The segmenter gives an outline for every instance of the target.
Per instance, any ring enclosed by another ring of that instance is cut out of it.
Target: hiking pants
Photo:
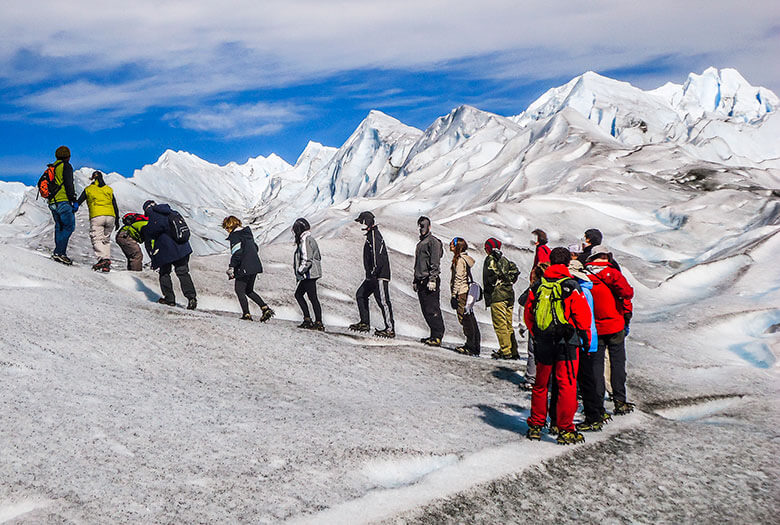
[[[428,289],[427,282],[421,282],[417,284],[417,292],[419,301],[423,316],[430,330],[430,338],[442,340],[445,329],[442,316],[440,302],[440,279],[436,280],[436,289],[432,291]]]
[[[356,296],[361,322],[370,325],[369,296],[374,296],[382,314],[386,329],[394,330],[394,323],[392,307],[389,297],[389,281],[384,279],[365,279],[357,291]]]
[[[316,283],[317,279],[304,279],[299,281],[295,293],[295,297],[306,319],[311,319],[308,307],[303,295],[306,295],[311,303],[315,316],[315,321],[322,322],[322,317],[321,306],[317,294],[317,288]]]
[[[54,232],[55,248],[53,253],[56,255],[66,255],[69,238],[75,230],[75,215],[72,206],[70,202],[49,203],[49,208],[52,213],[55,227]]]
[[[168,301],[175,302],[175,297],[171,275],[172,268],[174,270],[180,283],[181,288],[184,295],[187,299],[196,299],[196,291],[188,269],[189,255],[178,260],[161,266],[159,270],[160,274],[159,279],[163,297]]]
[[[462,326],[464,335],[466,339],[464,347],[473,354],[480,355],[481,337],[477,321],[473,311],[466,314],[465,309],[468,293],[457,294],[457,309],[456,311],[458,319]]]
[[[131,271],[142,271],[143,255],[139,243],[132,238],[125,230],[120,230],[116,237],[116,241],[127,259],[127,269]]]
[[[95,254],[99,261],[105,259],[110,260],[110,251],[111,233],[113,232],[116,222],[115,216],[97,216],[90,219],[90,237]]]
[[[251,298],[252,300],[262,308],[267,306],[262,297],[253,290],[257,274],[252,274],[244,277],[235,279],[235,289],[243,314],[250,314],[247,297]]]
[[[532,384],[535,380],[536,374],[536,361],[534,353],[534,343],[533,339],[529,333],[527,349],[528,354],[527,359],[525,375],[525,379]]]
[[[578,382],[583,403],[583,413],[587,422],[600,421],[604,411],[604,348],[599,345],[597,352],[591,352],[579,350],[580,359],[579,363]]]
[[[500,347],[499,352],[507,356],[517,356],[518,345],[512,324],[513,308],[512,302],[508,301],[502,301],[500,302],[495,302],[490,305],[492,322]]]
[[[557,384],[557,400],[554,414],[551,414],[551,420],[561,431],[575,431],[573,420],[578,407],[576,389],[578,361],[577,351],[574,349],[571,360],[557,360],[550,364],[537,362],[537,374],[532,393],[531,414],[527,421],[529,425],[544,426],[547,420],[548,386],[553,375]]]
[[[602,352],[608,351],[610,364],[610,380],[612,391],[613,401],[626,402],[627,398],[626,391],[626,370],[625,331],[621,330],[619,333],[598,336],[598,350]],[[605,391],[605,382],[601,381],[598,393],[603,400]]]

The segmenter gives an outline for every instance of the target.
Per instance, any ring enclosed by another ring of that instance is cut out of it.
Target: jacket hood
[[[562,264],[554,264],[547,268],[544,273],[544,277],[550,279],[572,278],[567,266]]]
[[[253,240],[253,236],[251,230],[247,225],[239,229],[236,229],[228,235],[227,239],[230,240],[249,239]]]
[[[461,253],[460,256],[466,263],[469,268],[473,267],[475,263],[475,260],[470,256],[466,253]]]
[[[173,211],[167,203],[162,203],[164,204],[157,204],[151,208],[151,210],[157,213],[164,215],[168,215]]]

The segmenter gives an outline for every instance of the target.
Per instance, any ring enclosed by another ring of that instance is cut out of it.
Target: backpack
[[[168,232],[169,234],[177,244],[183,244],[188,242],[190,237],[190,229],[180,213],[176,211],[172,211],[169,215],[169,221]]]
[[[503,256],[501,257],[506,261],[507,271],[501,275],[502,279],[505,279],[513,284],[517,282],[520,273],[518,268],[516,264]]]
[[[468,290],[468,295],[473,296],[476,302],[482,301],[484,296],[482,287],[475,281],[472,276],[470,267],[466,263],[467,272],[467,276],[469,285]]]
[[[48,199],[53,198],[62,186],[55,183],[56,168],[59,164],[59,162],[55,162],[54,164],[48,164],[46,169],[40,178],[37,184],[38,194],[36,201],[39,196]]]
[[[133,224],[139,221],[149,221],[148,217],[142,214],[136,213],[127,213],[122,217],[122,221],[124,225],[128,226]]]
[[[543,278],[535,291],[532,307],[534,322],[534,332],[537,338],[554,341],[567,340],[574,334],[575,329],[565,317],[563,301],[565,292],[562,287],[563,282],[570,280],[569,276],[556,280],[550,280]]]

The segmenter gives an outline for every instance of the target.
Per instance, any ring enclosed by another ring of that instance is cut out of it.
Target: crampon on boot
[[[586,442],[584,436],[579,432],[563,431],[558,434],[557,441],[558,444],[565,445],[582,443]]]
[[[588,432],[594,432],[601,431],[603,427],[603,423],[601,420],[591,421],[586,421],[576,424],[577,431]]]
[[[297,328],[306,329],[313,329],[314,325],[311,319],[309,318],[304,318],[303,322],[297,326],[299,327]]]
[[[631,413],[635,409],[635,404],[627,402],[616,401],[615,402],[614,415],[625,415]]]
[[[529,428],[526,434],[526,438],[530,440],[541,440],[542,432],[542,427],[538,425],[529,425]]]
[[[325,330],[325,328],[322,322],[321,321],[317,321],[312,325],[312,329],[316,331],[324,332]]]
[[[272,318],[275,314],[275,313],[270,307],[266,306],[262,308],[262,314],[260,320],[262,322],[266,322]]]
[[[367,324],[362,322],[352,324],[348,326],[349,330],[360,332],[369,332],[371,327]]]
[[[389,328],[384,328],[386,329],[379,330],[375,330],[374,335],[378,337],[387,338],[395,338],[395,331]]]

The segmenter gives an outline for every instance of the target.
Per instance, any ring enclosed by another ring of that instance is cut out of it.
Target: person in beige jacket
[[[465,240],[459,237],[454,237],[449,246],[450,250],[453,254],[450,285],[451,291],[451,306],[456,312],[467,341],[456,349],[459,353],[476,356],[480,355],[480,333],[477,321],[472,309],[467,307],[469,288],[473,280],[471,276],[471,269],[475,263],[474,259],[466,253],[468,246]]]

